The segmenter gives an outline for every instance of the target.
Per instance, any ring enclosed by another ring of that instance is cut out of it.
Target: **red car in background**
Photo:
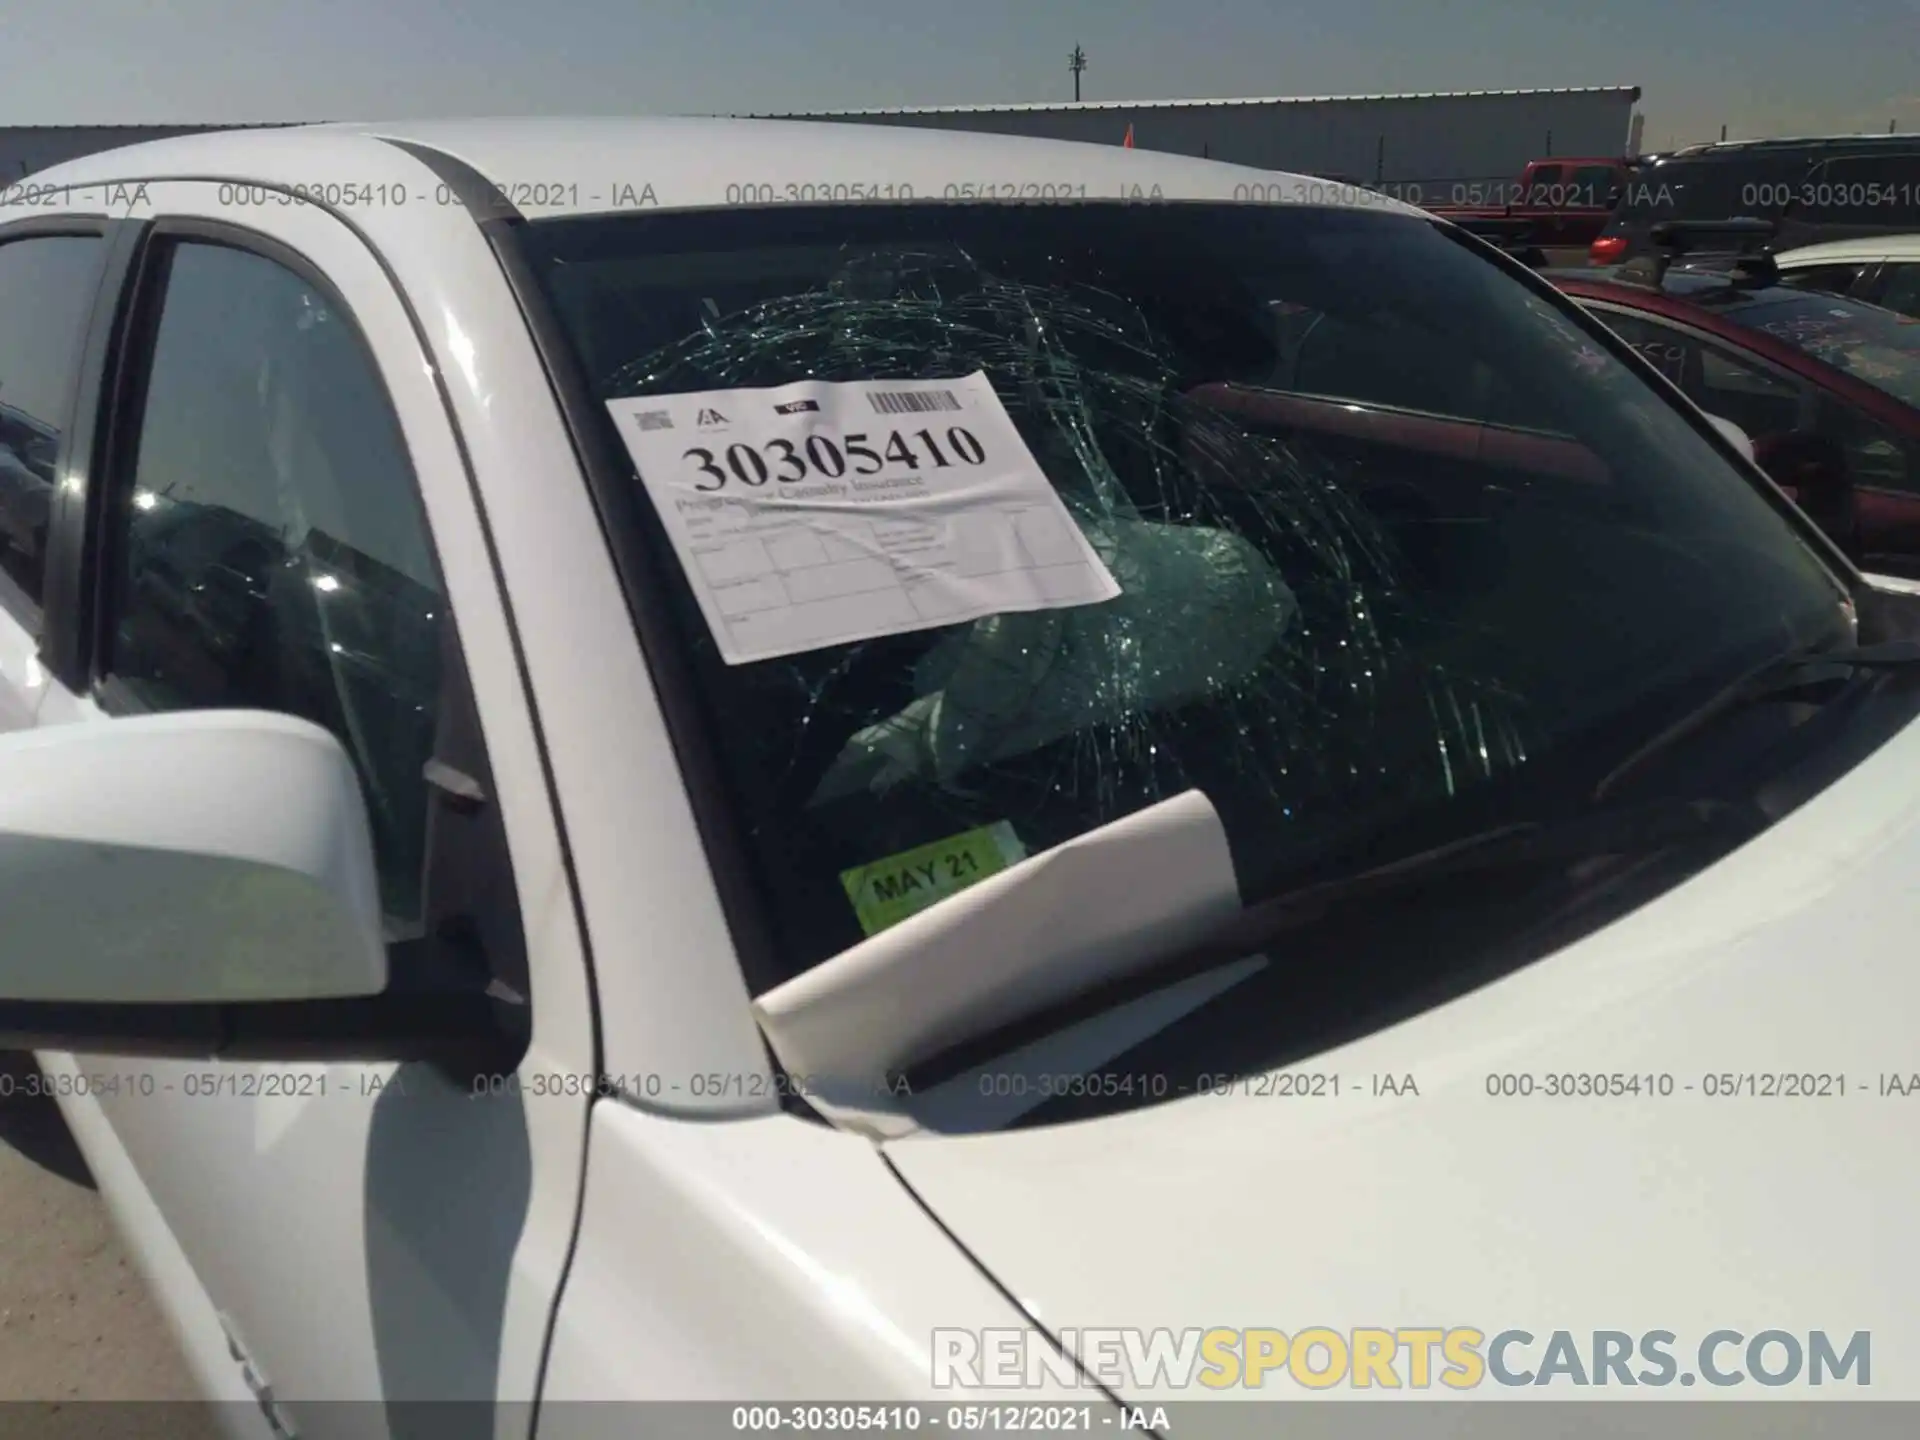
[[[1740,426],[1753,442],[1756,461],[1865,571],[1920,580],[1920,320],[1851,299],[1822,294],[1784,282],[1764,255],[1724,269],[1547,270],[1542,275],[1600,319],[1703,411]]]
[[[1559,257],[1568,264],[1583,261],[1590,246],[1606,226],[1633,172],[1631,162],[1617,157],[1536,159],[1526,165],[1517,183],[1455,183],[1443,198],[1401,196],[1454,223],[1488,220],[1525,222],[1534,243],[1546,252],[1566,252]]]

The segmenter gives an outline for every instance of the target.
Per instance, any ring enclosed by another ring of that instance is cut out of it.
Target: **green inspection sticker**
[[[950,895],[955,894],[1025,858],[1026,850],[1008,822],[1001,821],[842,872],[841,879],[866,935],[873,936]]]

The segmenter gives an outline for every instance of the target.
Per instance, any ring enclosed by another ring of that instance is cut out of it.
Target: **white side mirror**
[[[0,1008],[9,1003],[218,1005],[376,996],[389,977],[369,827],[353,764],[330,733],[305,721],[268,713],[205,711],[79,723],[0,736]]]
[[[1755,449],[1751,438],[1742,427],[1727,419],[1709,414],[1706,418],[1738,449],[1747,460],[1751,461],[1755,459]]]

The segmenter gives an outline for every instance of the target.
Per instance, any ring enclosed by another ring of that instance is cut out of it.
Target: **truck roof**
[[[663,210],[800,200],[854,200],[849,187],[895,187],[887,199],[1104,199],[1157,198],[1227,202],[1300,203],[1420,215],[1421,211],[1385,196],[1304,176],[1120,146],[955,131],[826,122],[706,118],[578,118],[544,117],[329,124],[172,137],[74,159],[32,177],[42,187],[90,187],[130,181],[192,178],[265,184],[382,183],[413,170],[395,170],[395,144],[459,159],[493,184],[529,219],[622,209],[622,194]]]
[[[1863,237],[1817,243],[1782,252],[1774,258],[1781,269],[1792,269],[1812,265],[1835,264],[1886,259],[1905,263],[1920,262],[1920,232]]]
[[[1906,149],[1920,148],[1920,135],[1895,133],[1850,134],[1709,142],[1684,147],[1665,153],[1657,158],[1664,160],[1725,155],[1729,156],[1801,149],[1838,148],[1872,150],[1883,148]]]

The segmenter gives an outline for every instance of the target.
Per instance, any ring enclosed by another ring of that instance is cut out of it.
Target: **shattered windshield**
[[[644,563],[672,576],[673,622],[696,673],[705,720],[751,846],[787,974],[802,972],[1001,867],[1196,787],[1223,818],[1243,898],[1470,829],[1537,790],[1601,774],[1688,705],[1761,657],[1840,634],[1843,594],[1791,525],[1689,420],[1627,369],[1595,326],[1420,218],[1364,211],[1275,206],[1075,204],[755,209],[544,221],[528,227],[527,250],[601,403],[699,395],[701,423],[739,406],[710,396],[807,382],[896,382],[861,436],[805,447],[820,474],[907,475],[986,452],[934,396],[984,384],[1118,593],[940,624],[873,623],[870,633],[762,659],[727,655],[663,527]],[[687,460],[729,496],[766,481],[778,449],[708,445],[681,430]],[[807,577],[765,557],[737,582],[794,593]],[[788,551],[827,561],[835,536],[799,527]],[[1060,540],[1020,531],[1030,559]],[[919,553],[948,541],[932,524]]]

